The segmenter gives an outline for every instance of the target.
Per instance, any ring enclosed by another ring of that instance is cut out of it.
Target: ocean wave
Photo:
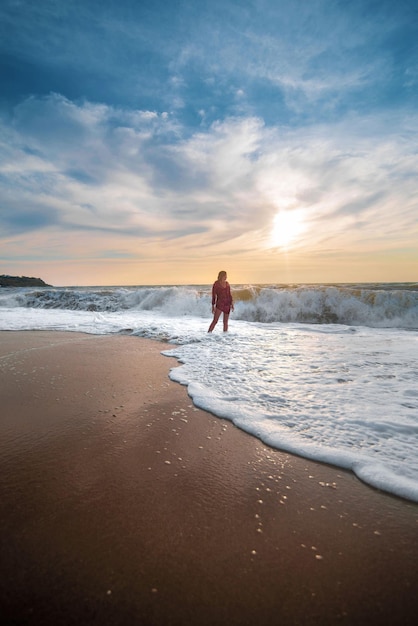
[[[418,328],[418,291],[394,288],[378,289],[361,287],[331,286],[300,286],[289,288],[263,288],[241,306],[237,302],[240,319],[265,323],[280,322],[357,325],[376,327]]]
[[[232,287],[235,303],[234,319],[265,324],[276,323],[342,324],[351,326],[386,327],[410,329],[418,329],[418,285],[409,283],[403,284],[385,284],[349,285],[241,285]],[[66,288],[43,288],[31,289],[1,288],[0,293],[0,307],[20,307],[40,309],[59,309],[77,311],[108,312],[129,311],[156,311],[170,317],[190,316],[208,318],[211,314],[211,299],[210,286],[158,286],[154,287]]]

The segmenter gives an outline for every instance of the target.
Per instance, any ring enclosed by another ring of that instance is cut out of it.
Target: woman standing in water
[[[227,281],[227,273],[224,271],[219,271],[218,278],[214,283],[212,289],[212,312],[214,316],[213,320],[207,332],[212,332],[218,321],[222,312],[223,314],[223,329],[225,333],[228,329],[228,322],[230,311],[234,311],[234,306],[229,283]]]

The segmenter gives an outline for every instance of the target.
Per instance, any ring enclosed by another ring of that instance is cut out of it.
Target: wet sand
[[[418,607],[418,506],[369,488],[350,473],[273,450],[230,424],[194,407],[184,387],[170,381],[167,373],[177,362],[159,354],[167,345],[126,336],[96,336],[56,332],[0,332],[0,526],[1,548],[0,609],[4,624],[53,625],[242,625],[415,624]]]

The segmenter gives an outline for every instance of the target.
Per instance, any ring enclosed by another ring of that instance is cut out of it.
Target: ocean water
[[[418,284],[276,285],[232,286],[236,311],[230,315],[230,331],[223,334],[221,320],[212,335],[206,332],[211,319],[210,286],[187,286],[0,289],[0,330],[38,329],[76,331],[97,334],[122,333],[169,342],[174,346],[163,354],[178,361],[169,373],[172,379],[186,386],[194,404],[234,424],[273,447],[351,470],[367,484],[418,503]]]

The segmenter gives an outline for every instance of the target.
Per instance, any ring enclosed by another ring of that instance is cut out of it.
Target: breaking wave
[[[353,326],[386,327],[410,329],[418,329],[418,285],[414,283],[385,283],[387,284],[329,285],[244,285],[232,287],[235,303],[234,319],[267,324],[275,322],[290,323],[345,324]],[[0,307],[19,307],[39,309],[57,309],[98,312],[137,311],[157,311],[169,317],[189,315],[195,317],[211,317],[211,295],[209,286],[165,286],[145,287],[131,287],[29,288],[0,288]]]

